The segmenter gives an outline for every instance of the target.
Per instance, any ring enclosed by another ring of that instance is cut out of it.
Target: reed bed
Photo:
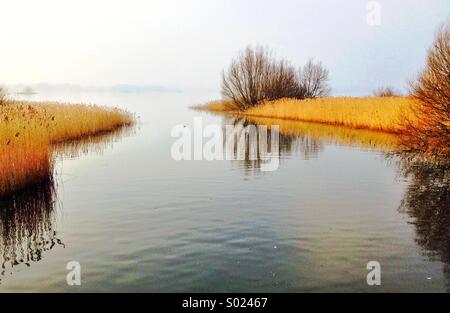
[[[395,150],[398,145],[398,138],[396,135],[384,132],[376,132],[364,129],[355,129],[347,127],[329,125],[317,123],[305,122],[283,119],[278,119],[248,116],[245,120],[260,125],[278,125],[281,134],[291,135],[309,138],[339,145],[351,146],[369,150],[374,150],[387,152]]]
[[[297,120],[307,122],[313,122],[354,128],[396,133],[402,130],[401,120],[405,115],[413,117],[411,109],[412,99],[405,97],[366,97],[362,98],[344,97],[337,97],[335,98],[327,98],[300,100],[283,99],[267,103],[249,110],[244,113],[248,115]]]
[[[402,129],[402,121],[406,117],[414,119],[411,107],[413,103],[412,99],[408,97],[329,97],[324,98],[300,100],[287,98],[263,103],[257,106],[244,111],[229,110],[231,106],[228,100],[215,101],[193,108],[217,112],[230,112],[248,116],[293,120],[307,122],[319,123],[324,124],[392,133],[399,133]]]
[[[0,106],[0,197],[34,184],[51,179],[53,170],[52,144],[63,142],[114,130],[122,126],[132,124],[134,117],[127,112],[117,109],[88,105],[10,101],[8,101]]]

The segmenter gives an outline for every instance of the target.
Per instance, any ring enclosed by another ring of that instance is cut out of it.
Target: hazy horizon
[[[285,57],[298,65],[305,63],[309,58],[322,61],[330,70],[332,94],[337,95],[345,94],[352,95],[367,94],[381,85],[391,85],[402,92],[406,84],[425,64],[426,51],[431,44],[437,27],[449,17],[450,5],[444,0],[429,1],[425,4],[421,1],[376,1],[381,6],[380,25],[368,25],[367,18],[369,1],[357,0],[343,2],[331,1],[282,1],[278,2],[258,1],[94,1],[81,1],[68,4],[50,0],[36,1],[5,1],[2,6],[3,17],[0,21],[0,32],[3,48],[0,57],[0,83],[5,85],[46,83],[88,86],[105,86],[122,85],[155,86],[178,90],[219,91],[222,70],[226,68],[235,54],[250,44],[269,46],[278,56]]]

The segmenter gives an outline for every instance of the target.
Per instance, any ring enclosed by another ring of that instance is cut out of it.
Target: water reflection
[[[135,134],[136,130],[136,126],[124,126],[112,131],[85,137],[82,139],[74,140],[57,144],[52,147],[53,155],[57,157],[73,159],[89,153],[95,153],[100,155],[107,149],[112,147],[114,143],[119,142],[123,138]]]
[[[237,138],[242,137],[243,141],[240,143],[238,138],[230,151],[234,160],[241,160],[247,173],[251,172],[255,169],[261,169],[264,158],[262,155],[261,147],[265,145],[269,146],[272,158],[276,158],[278,162],[293,155],[298,156],[306,160],[318,158],[320,151],[322,151],[324,146],[320,140],[307,136],[300,136],[273,129],[272,125],[279,125],[275,123],[259,124],[249,119],[240,117],[229,117],[223,119],[223,126],[232,125]],[[252,137],[250,130],[262,125],[267,126],[267,132],[259,132]],[[226,146],[226,138],[224,138],[224,146]],[[274,140],[276,140],[275,146],[274,148]]]
[[[56,246],[65,246],[57,236],[56,227],[56,201],[55,190],[53,180],[42,184],[33,189],[29,189],[11,197],[0,200],[0,255],[1,271],[0,280],[6,273],[11,273],[12,268],[23,264],[29,266],[34,262],[40,261],[43,257],[44,252],[51,250]]]
[[[391,134],[360,129],[355,129],[344,127],[313,123],[302,122],[289,120],[267,118],[255,117],[246,117],[246,122],[261,125],[279,125],[280,133],[286,136],[289,135],[302,138],[308,138],[316,143],[349,146],[370,150],[389,151],[395,149],[397,145],[397,139],[395,135]]]
[[[432,260],[438,260],[444,263],[444,272],[449,279],[450,277],[450,163],[444,164],[435,164],[413,161],[403,160],[399,163],[401,172],[405,176],[410,178],[410,182],[398,210],[405,213],[411,218],[411,222],[415,227],[416,237],[415,241],[423,249],[423,253]]]
[[[283,159],[292,156],[300,157],[305,160],[313,159],[317,159],[324,148],[326,144],[338,145],[355,147],[365,150],[374,150],[384,152],[394,151],[397,146],[397,140],[395,135],[385,133],[319,124],[277,119],[230,115],[226,115],[222,121],[223,125],[232,125],[241,132],[247,131],[245,138],[245,148],[246,154],[241,159],[247,172],[252,170],[261,168],[261,160],[258,154],[256,159],[251,157],[250,151],[255,144],[252,141],[252,137],[247,135],[249,127],[265,125],[270,129],[272,125],[277,125],[279,132],[279,150],[277,156],[281,164]],[[257,137],[256,146],[259,146],[259,141],[263,138]],[[270,141],[270,132],[268,132],[266,140]],[[234,156],[238,157],[238,151],[234,151]]]
[[[21,266],[31,266],[32,262],[37,262],[44,258],[44,253],[58,247],[65,247],[64,243],[57,235],[57,212],[62,206],[57,200],[54,177],[50,180],[34,187],[0,200],[0,284],[3,276],[13,273],[13,268]],[[88,153],[102,154],[106,149],[126,136],[133,134],[136,129],[132,126],[126,126],[114,131],[64,143],[53,146],[53,155],[58,159],[75,158]]]
[[[450,163],[442,163],[438,164],[427,161],[417,161],[421,158],[410,159],[395,153],[396,147],[396,140],[394,135],[322,125],[275,119],[257,118],[228,117],[224,119],[224,125],[241,125],[245,127],[252,125],[279,125],[279,154],[280,162],[284,158],[294,155],[307,159],[316,159],[327,143],[358,147],[364,149],[375,149],[379,151],[386,152],[389,160],[395,159],[400,175],[409,178],[409,183],[398,210],[407,215],[414,226],[416,235],[415,241],[429,259],[439,261],[444,264],[444,273],[450,280]],[[260,168],[259,162],[250,160],[247,154],[244,161],[246,173],[251,169]],[[245,145],[248,151],[251,144],[250,139],[246,137]]]

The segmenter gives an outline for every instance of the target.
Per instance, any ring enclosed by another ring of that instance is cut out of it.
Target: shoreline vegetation
[[[437,31],[432,45],[428,51],[425,67],[409,85],[409,93],[406,97],[399,95],[396,90],[388,86],[379,88],[373,92],[373,96],[361,97],[329,97],[328,71],[321,62],[315,63],[311,60],[303,66],[295,67],[287,60],[274,58],[270,50],[260,47],[248,47],[234,58],[226,71],[222,72],[222,93],[223,99],[192,107],[193,109],[232,114],[244,117],[267,118],[314,123],[394,134],[397,140],[397,153],[404,157],[429,159],[438,162],[450,163],[450,22],[446,21]]]
[[[119,109],[92,105],[68,104],[53,102],[39,102],[8,100],[2,99],[0,103],[0,198],[5,197],[15,192],[40,183],[52,180],[53,171],[55,159],[52,154],[53,146],[57,144],[81,139],[96,135],[113,131],[125,126],[131,126],[134,122],[134,116],[130,113]]]
[[[305,100],[286,98],[264,102],[259,105],[243,111],[236,110],[233,105],[233,100],[228,99],[213,101],[204,104],[193,106],[192,109],[222,113],[226,113],[240,116],[283,120],[322,124],[330,126],[337,126],[370,131],[397,134],[402,131],[402,126],[401,121],[405,116],[411,119],[414,119],[412,108],[414,101],[411,97],[324,97],[326,98],[304,99]]]
[[[395,134],[383,132],[360,129],[356,129],[342,126],[331,125],[312,122],[300,122],[295,120],[281,119],[275,119],[263,117],[252,117],[246,116],[245,120],[250,123],[261,125],[278,125],[280,133],[286,135],[298,136],[304,138],[308,138],[327,143],[371,150],[381,150],[387,152],[395,151],[397,144],[397,138]]]

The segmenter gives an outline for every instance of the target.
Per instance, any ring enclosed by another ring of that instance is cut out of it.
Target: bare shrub
[[[6,90],[5,88],[0,86],[0,106],[1,106],[5,104],[6,104],[7,96]]]
[[[329,95],[330,89],[327,83],[329,75],[329,71],[323,66],[321,62],[315,63],[310,59],[303,67],[299,69],[299,73],[298,82],[300,86],[304,93],[302,98],[314,98],[323,97]]]
[[[303,97],[303,90],[300,88],[296,79],[296,72],[294,67],[290,63],[285,60],[275,61],[269,64],[267,75],[264,80],[261,86],[261,90],[262,98],[258,102],[262,100],[273,100],[285,97],[295,98],[299,97]]]
[[[401,96],[399,92],[396,91],[393,87],[389,86],[384,86],[386,87],[380,87],[374,91],[373,92],[373,96],[378,97],[394,97]]]
[[[263,101],[268,101],[287,97],[300,99],[318,97],[328,94],[328,88],[325,83],[328,77],[328,72],[320,63],[315,64],[311,61],[298,71],[287,60],[275,58],[270,50],[262,47],[247,47],[243,52],[239,53],[237,57],[233,60],[227,71],[222,73],[222,94],[225,98],[232,99],[238,109],[245,110],[258,104]]]
[[[440,28],[435,37],[433,45],[428,52],[426,67],[424,71],[420,73],[416,81],[411,83],[411,96],[416,100],[413,109],[415,117],[414,120],[409,119],[405,119],[404,131],[401,137],[401,144],[406,151],[413,152],[418,152],[440,158],[450,158],[450,23],[448,22]]]

